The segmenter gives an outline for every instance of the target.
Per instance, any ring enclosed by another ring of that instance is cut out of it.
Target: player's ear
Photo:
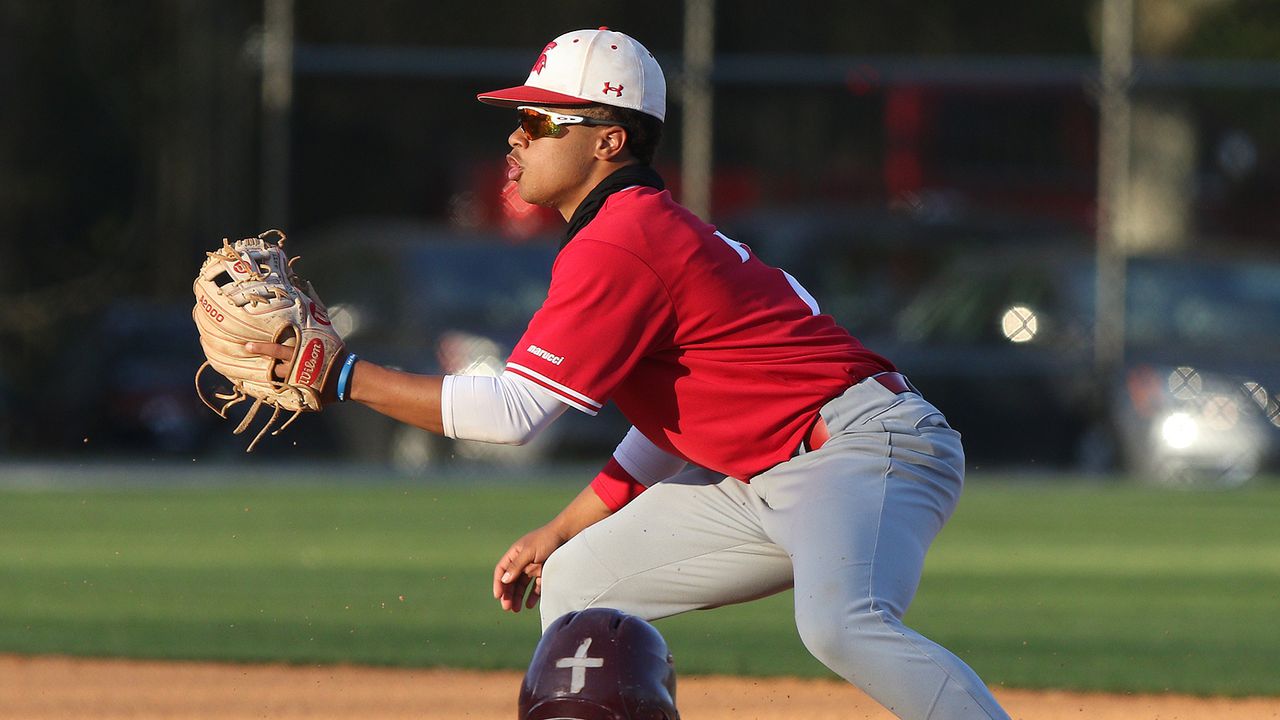
[[[604,126],[598,136],[595,155],[599,160],[614,160],[624,151],[628,137],[627,130],[621,126]]]

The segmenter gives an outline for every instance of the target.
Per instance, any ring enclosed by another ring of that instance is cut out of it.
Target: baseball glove
[[[294,413],[273,435],[287,428],[302,412],[322,410],[321,394],[328,374],[343,354],[345,344],[330,323],[326,310],[310,283],[295,276],[291,266],[297,258],[288,258],[283,249],[286,235],[278,230],[271,230],[233,243],[224,238],[222,248],[208,254],[192,286],[196,300],[192,315],[199,331],[201,345],[207,359],[196,372],[195,383],[198,396],[212,410],[225,419],[229,408],[252,397],[255,401],[234,431],[235,435],[246,431],[263,404],[272,408],[272,415],[247,448],[250,453],[284,411]],[[282,382],[273,375],[276,359],[246,352],[245,342],[276,343],[298,348]],[[213,397],[222,403],[216,408],[201,385],[201,375],[210,367],[232,382],[231,392],[212,392]],[[273,234],[279,236],[278,244],[266,239]]]

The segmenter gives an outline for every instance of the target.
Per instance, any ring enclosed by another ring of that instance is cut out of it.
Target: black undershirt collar
[[[588,194],[576,209],[569,221],[561,246],[567,245],[579,231],[595,218],[607,198],[614,193],[627,188],[637,186],[651,187],[660,190],[665,189],[665,183],[655,170],[649,165],[635,164],[622,167],[605,178]]]

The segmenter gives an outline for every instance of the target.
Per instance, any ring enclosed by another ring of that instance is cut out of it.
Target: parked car
[[[51,433],[40,442],[56,445],[58,451],[79,457],[104,454],[188,460],[213,454],[231,457],[242,455],[252,436],[231,434],[248,403],[233,409],[235,420],[224,420],[204,406],[197,397],[193,381],[196,370],[204,360],[188,302],[160,303],[133,299],[115,302],[103,309],[84,344],[94,352],[64,353],[57,375],[63,380],[45,395]],[[259,444],[255,457],[300,452],[324,452],[332,443],[323,436],[323,427],[312,427],[312,418],[303,417],[284,435]],[[261,413],[257,423],[266,421]]]
[[[1095,267],[1093,256],[1077,252],[1009,251],[956,264],[898,314],[890,337],[868,339],[886,351],[945,411],[964,436],[972,458],[988,461],[1065,464],[1094,470],[1116,464],[1161,482],[1237,484],[1248,479],[1275,457],[1280,431],[1275,394],[1280,381],[1280,264],[1252,259],[1184,257],[1134,257],[1127,262],[1124,358],[1119,367],[1100,373],[1094,359]]]
[[[553,238],[535,238],[515,243],[508,237],[399,220],[364,220],[346,223],[301,239],[290,250],[303,256],[296,268],[314,283],[329,307],[335,327],[362,357],[413,372],[435,374],[445,373],[500,374],[510,351],[545,298],[558,245]],[[550,460],[605,459],[625,433],[628,425],[611,405],[594,418],[570,410],[529,444],[519,447],[445,439],[394,421],[357,405],[322,414],[344,455],[410,469],[458,459],[505,463],[529,463]]]

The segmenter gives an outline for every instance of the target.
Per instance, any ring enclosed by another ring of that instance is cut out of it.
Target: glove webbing
[[[250,396],[237,386],[231,393],[214,392],[213,396],[217,399],[227,401],[217,408],[209,401],[200,385],[200,378],[203,372],[212,365],[206,360],[197,371],[195,378],[195,384],[198,396],[206,406],[223,418],[227,419],[227,410],[247,399]],[[263,398],[255,398],[255,401],[233,432],[233,434],[242,434],[249,426],[264,402]],[[282,410],[279,405],[273,405],[272,415],[255,437],[245,452],[252,452],[258,442],[276,422]],[[271,433],[274,437],[289,426],[304,412],[301,408],[292,413],[291,417]],[[273,380],[272,385],[277,391],[291,390],[298,392],[285,383]]]

